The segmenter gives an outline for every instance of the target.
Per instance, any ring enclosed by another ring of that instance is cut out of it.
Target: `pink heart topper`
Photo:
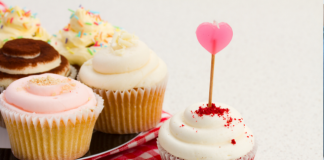
[[[203,22],[205,23],[200,24],[197,29],[196,31],[196,35],[199,42],[204,48],[212,54],[214,55],[226,47],[230,42],[233,36],[233,32],[231,27],[226,23],[222,22],[218,24],[214,24],[207,22]]]

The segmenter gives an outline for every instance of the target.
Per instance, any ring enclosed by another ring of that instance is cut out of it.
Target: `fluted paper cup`
[[[106,133],[115,134],[127,134],[143,132],[153,128],[159,123],[161,118],[164,95],[167,83],[167,75],[162,81],[154,86],[150,87],[142,88],[136,88],[128,90],[122,91],[118,91],[108,90],[96,88],[92,88],[94,92],[100,95],[104,100],[104,108],[102,112],[99,116],[95,126],[96,130]],[[79,76],[77,80],[80,80]]]
[[[6,107],[2,107],[8,105],[3,100],[3,95],[0,95],[1,105],[0,107],[4,121],[5,121],[11,146],[12,152],[17,159],[32,160],[36,159],[39,160],[73,160],[86,154],[89,149],[90,143],[95,122],[103,107],[103,99],[98,95],[96,95],[97,102],[97,106],[77,109],[70,113],[66,114],[56,114],[52,116],[48,116],[24,112],[17,112]]]
[[[71,78],[72,79],[76,79],[77,73],[78,73],[76,68],[72,65],[70,65],[70,73],[67,77]]]
[[[163,148],[161,146],[157,140],[157,145],[159,152],[160,155],[162,160],[186,160],[181,158],[180,158],[173,155],[168,152]],[[257,150],[257,144],[255,144],[252,150],[245,155],[235,160],[254,160]]]

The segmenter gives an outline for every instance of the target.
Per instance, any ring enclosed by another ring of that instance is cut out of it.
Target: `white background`
[[[69,23],[70,12],[66,9],[75,9],[81,4],[87,9],[99,11],[102,18],[117,26],[121,26],[130,32],[135,34],[156,52],[166,63],[169,69],[169,81],[163,109],[173,114],[194,103],[207,100],[208,96],[210,64],[210,55],[197,41],[195,31],[200,23],[214,20],[227,22],[232,26],[234,33],[233,39],[229,46],[216,55],[213,100],[235,106],[242,114],[247,125],[253,130],[259,144],[259,148],[256,159],[263,160],[274,160],[321,159],[323,152],[323,85],[322,6],[322,0],[281,0],[261,1],[253,0],[224,1],[206,0],[186,1],[182,0],[174,1],[141,0],[137,1],[126,0],[78,1],[4,0],[7,5],[26,7],[37,13],[43,27],[50,33],[55,33]]]

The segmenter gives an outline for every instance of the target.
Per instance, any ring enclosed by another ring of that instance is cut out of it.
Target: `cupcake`
[[[46,31],[41,25],[39,19],[36,18],[36,14],[32,14],[30,10],[24,10],[17,6],[4,10],[6,11],[4,12],[0,11],[1,20],[0,23],[0,47],[1,49],[4,44],[4,43],[10,40],[20,38],[28,38],[46,41],[50,40],[50,36]]]
[[[45,42],[40,40],[26,39],[22,38],[8,41],[4,45],[0,50],[0,93],[14,81],[18,79],[32,75],[47,73],[53,73],[61,75],[70,77],[74,79],[76,76],[76,69],[70,66],[66,58],[58,53],[52,46]],[[0,114],[0,126],[4,128],[4,123]]]
[[[238,111],[228,105],[216,102],[217,106],[213,103],[211,107],[207,107],[208,103],[197,103],[187,108],[183,111],[175,115],[161,126],[157,141],[159,150],[162,160],[216,160],[253,160],[255,156],[257,148],[253,133],[245,124],[242,117]]]
[[[13,154],[19,159],[32,160],[30,159],[73,160],[82,156],[88,151],[95,122],[103,107],[103,101],[101,97],[96,94],[88,87],[75,80],[55,74],[42,74],[19,79],[10,84],[8,88],[0,95],[0,109],[6,125]]]
[[[59,31],[59,33],[53,36],[50,43],[58,52],[66,57],[72,65],[79,67],[85,62],[90,59],[100,50],[107,45],[108,42],[114,34],[114,27],[107,22],[102,20],[97,12],[86,10],[82,7],[74,11],[70,10],[72,13],[70,17],[70,22],[64,29]]]
[[[123,31],[115,33],[113,38],[110,42],[108,47],[98,52],[94,57],[83,64],[78,75],[78,80],[90,87],[98,94],[102,96],[104,100],[104,108],[102,113],[99,117],[95,127],[96,130],[107,133],[122,134],[136,133],[148,130],[156,126],[159,122],[161,117],[163,101],[167,82],[167,68],[165,63],[150,49],[134,35]]]

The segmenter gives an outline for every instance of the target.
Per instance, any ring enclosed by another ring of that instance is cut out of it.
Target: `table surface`
[[[196,38],[195,31],[200,23],[214,20],[227,22],[232,26],[234,33],[233,39],[229,46],[216,55],[215,66],[214,91],[213,100],[229,104],[237,108],[242,114],[247,125],[254,131],[259,145],[256,159],[271,160],[274,156],[277,160],[298,159],[313,159],[322,157],[323,137],[323,96],[322,11],[322,0],[299,0],[245,1],[224,1],[206,0],[202,2],[197,0],[179,1],[119,0],[77,1],[3,0],[8,5],[26,7],[37,13],[44,28],[51,33],[55,33],[68,23],[70,14],[67,8],[76,9],[80,4],[88,9],[100,11],[102,18],[117,26],[121,26],[130,32],[135,34],[159,55],[168,64],[169,74],[169,80],[163,109],[173,114],[196,102],[207,101],[208,97],[210,66],[210,54],[201,47]]]

